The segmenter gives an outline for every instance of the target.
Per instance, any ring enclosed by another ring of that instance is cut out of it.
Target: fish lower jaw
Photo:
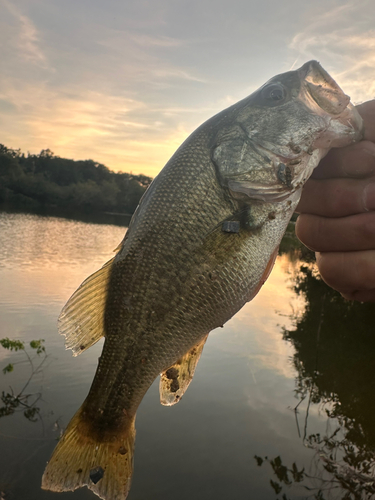
[[[358,127],[358,125],[353,123],[353,121],[349,119],[338,120],[332,118],[329,122],[327,128],[314,142],[314,148],[317,148],[322,151],[321,158],[323,158],[331,148],[342,147],[346,146],[359,141],[363,138],[364,131],[363,127]]]

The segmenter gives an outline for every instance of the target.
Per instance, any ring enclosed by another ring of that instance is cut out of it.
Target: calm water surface
[[[211,333],[191,385],[180,403],[170,408],[159,405],[158,380],[153,384],[138,410],[134,476],[129,500],[246,499],[375,499],[374,467],[375,447],[374,360],[375,346],[373,306],[346,303],[319,280],[312,263],[305,263],[289,253],[278,257],[273,273],[259,295],[222,328]],[[0,336],[27,341],[45,338],[46,358],[42,355],[33,359],[35,373],[26,388],[22,391],[31,374],[31,366],[24,352],[11,352],[0,347],[0,370],[12,362],[14,371],[0,375],[2,398],[0,405],[0,499],[96,499],[95,495],[85,488],[72,493],[56,494],[40,490],[41,475],[58,438],[88,392],[102,347],[102,341],[75,359],[64,347],[64,340],[57,332],[57,317],[63,305],[79,284],[108,260],[124,235],[124,228],[31,215],[0,213]],[[21,393],[18,406],[13,398]]]

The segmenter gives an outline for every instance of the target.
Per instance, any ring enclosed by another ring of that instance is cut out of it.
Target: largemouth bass
[[[338,85],[316,61],[310,61],[297,70],[276,76],[251,95],[218,114],[203,124],[183,143],[149,187],[139,205],[115,257],[83,282],[64,307],[59,320],[59,331],[66,336],[66,344],[77,356],[104,336],[105,342],[92,385],[86,400],[72,419],[46,467],[42,482],[42,488],[57,491],[74,490],[85,485],[102,498],[109,500],[124,500],[129,490],[133,466],[136,411],[146,392],[156,377],[161,374],[160,390],[161,402],[168,405],[178,402],[190,382],[209,332],[229,320],[244,304],[255,296],[271,271],[281,239],[300,197],[303,185],[326,152],[332,147],[344,146],[361,139],[362,119]]]

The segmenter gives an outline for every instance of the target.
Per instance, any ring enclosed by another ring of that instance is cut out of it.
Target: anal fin
[[[186,391],[193,378],[197,364],[201,356],[208,334],[173,365],[163,372],[161,374],[159,388],[161,405],[171,406],[179,402],[181,398]]]

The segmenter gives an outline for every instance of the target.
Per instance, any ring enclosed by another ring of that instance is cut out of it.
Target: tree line
[[[134,175],[130,173],[113,172],[104,165],[92,160],[77,161],[56,156],[49,149],[43,150],[38,154],[25,154],[18,150],[8,148],[0,143],[0,208],[15,208],[32,210],[55,207],[71,211],[89,213],[112,212],[127,214],[132,214],[137,206],[142,195],[153,179],[144,175]]]

